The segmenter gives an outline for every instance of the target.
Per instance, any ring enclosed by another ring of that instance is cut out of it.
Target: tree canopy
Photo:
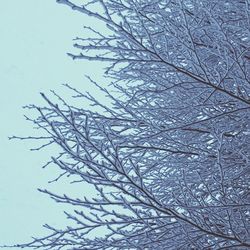
[[[52,193],[48,190],[41,190],[58,202],[72,205],[72,213],[67,213],[67,218],[73,221],[67,228],[59,229],[46,225],[50,232],[47,236],[36,238],[32,242],[18,246],[46,249],[174,249],[246,249],[250,247],[249,219],[250,214],[249,207],[250,115],[250,9],[248,0],[179,0],[95,0],[77,5],[74,1],[57,0],[57,2],[66,5],[74,10],[104,23],[109,30],[109,34],[103,34],[94,27],[85,27],[93,33],[92,37],[76,38],[74,46],[79,49],[79,54],[68,54],[74,59],[83,59],[107,62],[106,74],[111,83],[110,89],[106,88],[90,79],[110,100],[113,105],[105,105],[88,93],[83,93],[67,84],[69,90],[73,91],[76,98],[84,98],[102,111],[69,105],[61,96],[58,103],[41,94],[47,103],[46,107],[30,106],[38,111],[38,117],[32,121],[47,133],[47,144],[57,144],[62,152],[57,156],[53,156],[50,162],[56,164],[61,170],[61,175],[68,174],[78,182],[88,183],[94,187],[97,194],[92,199]],[[90,233],[101,228],[105,234],[90,237]]]

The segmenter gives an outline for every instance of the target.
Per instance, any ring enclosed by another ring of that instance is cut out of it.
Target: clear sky
[[[56,170],[52,167],[44,170],[40,167],[57,151],[53,147],[40,152],[30,152],[29,148],[35,145],[29,141],[9,141],[7,136],[16,135],[34,135],[36,132],[24,118],[25,111],[22,106],[33,103],[38,104],[44,103],[39,94],[40,91],[48,93],[51,88],[62,94],[69,92],[62,87],[62,83],[68,83],[81,90],[87,90],[92,89],[84,78],[85,73],[100,81],[101,66],[97,64],[92,64],[82,61],[74,61],[66,55],[66,52],[74,52],[72,39],[83,34],[83,25],[93,25],[93,20],[87,19],[83,15],[73,11],[65,6],[56,4],[56,0],[25,0],[21,1],[2,1],[0,11],[0,85],[1,89],[0,108],[1,119],[0,130],[0,245],[21,243],[31,240],[31,236],[40,236],[46,231],[41,227],[44,222],[59,226],[65,222],[62,206],[55,203],[46,196],[38,192],[37,188],[48,187],[52,190],[59,190],[60,193],[66,191],[69,186],[65,185],[47,184],[55,176]]]

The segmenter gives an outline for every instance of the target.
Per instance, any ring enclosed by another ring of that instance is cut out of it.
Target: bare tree
[[[58,104],[42,94],[47,103],[47,107],[28,106],[38,110],[40,116],[32,121],[39,127],[47,132],[47,138],[37,136],[37,139],[48,139],[47,144],[55,143],[60,146],[62,152],[48,163],[55,163],[63,172],[57,179],[66,174],[73,176],[76,182],[88,183],[96,188],[97,195],[91,199],[71,197],[65,194],[56,194],[46,190],[40,190],[58,202],[69,204],[75,207],[75,211],[66,214],[75,224],[64,229],[58,229],[45,225],[51,231],[49,235],[18,246],[46,249],[231,249],[250,249],[249,207],[250,203],[249,194],[250,129],[249,125],[250,107],[250,9],[249,0],[94,0],[81,6],[69,0],[57,0],[57,2],[69,6],[74,10],[105,23],[111,33],[104,35],[93,27],[85,27],[93,32],[93,38],[77,38],[74,46],[82,52],[77,55],[69,54],[74,59],[83,59],[109,62],[106,73],[112,83],[110,88],[117,91],[113,92],[92,81],[94,84],[110,98],[112,105],[105,105],[89,94],[80,92],[69,85],[65,85],[75,93],[75,98],[85,98],[103,111],[99,112],[69,105],[61,96]],[[89,236],[99,228],[103,229],[103,235]]]

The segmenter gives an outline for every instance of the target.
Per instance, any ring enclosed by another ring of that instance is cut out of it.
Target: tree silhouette
[[[88,93],[83,93],[66,84],[75,94],[75,98],[85,98],[101,111],[72,106],[59,96],[60,102],[56,103],[43,94],[47,107],[29,106],[38,110],[38,118],[31,121],[47,132],[48,144],[54,143],[60,146],[61,153],[49,162],[57,165],[62,173],[57,180],[64,174],[70,175],[78,182],[88,183],[95,188],[97,195],[91,199],[84,197],[75,198],[65,194],[56,194],[46,190],[40,190],[58,202],[72,205],[75,210],[67,214],[67,218],[73,221],[67,228],[59,229],[45,225],[51,231],[48,235],[18,246],[46,249],[218,249],[248,249],[250,245],[249,221],[250,213],[249,189],[250,135],[249,121],[250,109],[250,34],[250,9],[248,0],[200,0],[96,0],[80,5],[67,0],[57,0],[57,2],[69,6],[74,10],[105,23],[110,34],[102,34],[93,27],[85,27],[94,34],[91,38],[76,38],[74,46],[82,52],[78,54],[68,54],[74,59],[83,59],[107,62],[108,66],[105,71],[111,82],[110,90],[90,79],[110,100],[113,105],[105,105]],[[97,229],[103,229],[103,235],[91,237]]]

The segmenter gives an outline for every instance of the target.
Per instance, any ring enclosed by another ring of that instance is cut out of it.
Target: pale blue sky
[[[84,78],[84,74],[88,74],[100,80],[101,70],[101,65],[82,61],[73,61],[65,53],[74,51],[72,38],[83,34],[83,25],[99,25],[81,14],[75,12],[64,6],[57,4],[55,0],[24,0],[22,1],[2,1],[0,11],[0,84],[1,88],[0,109],[1,118],[0,131],[0,244],[12,244],[29,241],[31,236],[41,235],[45,232],[41,225],[46,222],[55,225],[60,225],[64,223],[63,208],[37,191],[37,187],[48,187],[47,181],[55,177],[56,170],[52,167],[45,170],[40,168],[56,150],[49,148],[41,152],[30,152],[29,148],[35,145],[30,142],[9,141],[7,136],[16,135],[30,135],[35,133],[31,124],[24,120],[22,106],[32,103],[39,104],[43,102],[38,92],[48,93],[50,89],[56,90],[63,95],[66,90],[60,84],[69,83],[82,90],[87,90],[91,89]],[[60,186],[53,184],[49,186],[51,190],[67,191],[70,187],[66,184]]]

